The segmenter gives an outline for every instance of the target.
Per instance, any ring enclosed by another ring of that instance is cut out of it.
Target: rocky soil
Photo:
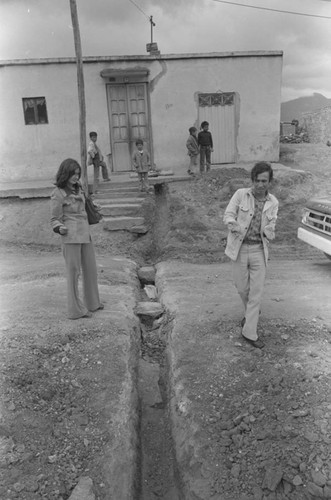
[[[240,340],[240,327],[234,328],[232,322],[221,321],[214,325],[207,323],[199,333],[208,347],[195,368],[201,374],[204,366],[208,366],[206,376],[210,385],[190,394],[195,406],[192,410],[199,425],[200,441],[206,445],[199,457],[202,466],[197,475],[205,492],[201,498],[223,500],[299,500],[321,498],[331,498],[331,462],[330,458],[331,442],[331,396],[330,392],[331,372],[330,360],[331,350],[331,328],[319,320],[288,321],[280,320],[261,320],[260,333],[267,346],[263,351],[248,347]],[[215,350],[215,338],[221,330],[227,332],[227,343]]]

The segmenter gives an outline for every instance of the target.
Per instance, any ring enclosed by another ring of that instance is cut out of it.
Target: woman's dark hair
[[[268,172],[269,174],[269,181],[271,182],[273,179],[273,170],[270,163],[265,161],[260,161],[262,162],[257,162],[254,166],[251,171],[251,180],[254,182],[257,178],[258,175],[264,172]]]
[[[55,185],[59,188],[63,189],[65,188],[70,177],[74,175],[76,170],[79,169],[79,179],[81,176],[81,168],[78,162],[71,158],[70,158],[63,160],[59,167],[58,171],[56,175],[56,180]]]
[[[209,126],[209,122],[205,121],[204,120],[201,124],[201,128],[202,130],[204,126],[207,125]]]

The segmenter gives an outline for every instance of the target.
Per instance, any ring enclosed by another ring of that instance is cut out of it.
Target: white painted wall
[[[233,91],[237,93],[239,100],[239,124],[237,140],[238,161],[256,161],[261,160],[278,161],[279,155],[279,135],[282,57],[234,57],[223,59],[204,59],[166,62],[167,68],[165,76],[159,81],[155,90],[151,95],[152,109],[157,109],[157,113],[153,112],[153,133],[156,163],[163,165],[165,161],[171,166],[179,165],[185,155],[185,142],[188,135],[188,128],[193,125],[200,126],[196,121],[198,116],[196,95],[198,92],[209,93],[220,91]],[[214,141],[218,138],[213,137]]]
[[[99,74],[104,69],[131,69],[139,67],[149,68],[150,74],[150,93],[152,134],[155,165],[160,168],[178,168],[189,163],[185,147],[189,126],[198,125],[197,92],[235,91],[239,97],[239,123],[237,141],[238,161],[251,162],[261,160],[277,161],[279,153],[279,136],[282,53],[260,53],[201,54],[162,56],[159,60],[149,56],[96,58],[88,58],[84,66],[87,119],[87,132],[95,129],[98,133],[98,143],[105,155],[110,152],[109,126],[105,82]],[[80,158],[76,69],[74,60],[59,60],[48,60],[44,65],[37,61],[0,62],[0,142],[1,146],[0,181],[34,179],[53,179],[60,162],[67,157]],[[49,123],[44,125],[25,125],[22,98],[45,96]]]

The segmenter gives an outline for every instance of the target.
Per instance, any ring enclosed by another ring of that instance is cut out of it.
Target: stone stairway
[[[101,211],[103,215],[102,224],[104,229],[108,231],[115,231],[124,230],[136,233],[146,233],[148,230],[145,219],[143,215],[142,205],[147,196],[152,195],[140,191],[139,185],[137,181],[114,182],[113,179],[111,183],[100,183],[95,199],[96,202],[103,207]]]

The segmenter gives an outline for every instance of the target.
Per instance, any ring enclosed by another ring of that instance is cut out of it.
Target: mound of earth
[[[194,181],[168,185],[168,211],[166,223],[161,222],[156,230],[159,247],[159,253],[158,260],[175,259],[180,259],[191,262],[221,262],[225,260],[224,251],[226,243],[227,229],[223,222],[224,211],[231,197],[238,188],[251,186],[250,173],[250,168],[227,167],[214,170],[202,177],[197,177]],[[281,254],[285,256],[289,250],[302,253],[307,256],[310,250],[301,245],[297,245],[297,230],[301,219],[304,202],[313,195],[314,191],[311,173],[298,170],[293,170],[278,164],[274,169],[274,180],[271,192],[278,198],[280,205],[277,226],[276,239],[273,246],[278,250],[277,256]]]

